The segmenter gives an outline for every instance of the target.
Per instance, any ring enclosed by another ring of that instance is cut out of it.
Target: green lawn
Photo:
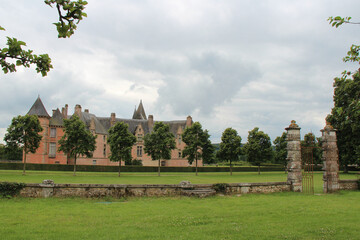
[[[344,191],[336,194],[306,195],[299,193],[253,194],[239,196],[212,197],[204,199],[182,197],[174,198],[150,198],[102,199],[57,198],[41,199],[22,198],[6,199],[0,199],[0,233],[1,239],[359,239],[360,233],[360,191]]]

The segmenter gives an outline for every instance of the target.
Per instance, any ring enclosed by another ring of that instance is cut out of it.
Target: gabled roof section
[[[32,106],[27,114],[30,115],[37,115],[39,117],[45,117],[50,118],[50,116],[47,112],[40,98],[40,96],[38,96],[37,100],[35,102]]]
[[[147,120],[147,119],[144,109],[142,102],[142,100],[140,100],[140,103],[137,110],[134,112],[133,117],[132,119]]]
[[[56,126],[63,126],[63,116],[60,111],[59,108],[57,108],[50,120],[49,125]]]

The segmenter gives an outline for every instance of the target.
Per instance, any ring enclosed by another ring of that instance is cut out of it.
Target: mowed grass
[[[360,191],[344,191],[336,194],[325,194],[309,195],[298,193],[250,194],[239,196],[220,196],[203,199],[182,197],[174,198],[148,198],[104,199],[58,198],[38,199],[24,198],[0,199],[0,233],[1,239],[359,239],[360,233]]]
[[[178,184],[182,181],[186,180],[194,184],[232,183],[261,182],[283,182],[287,180],[287,175],[283,172],[262,172],[259,176],[257,172],[234,172],[232,176],[227,172],[213,173],[201,173],[197,176],[193,173],[186,173],[182,172],[174,173],[162,173],[159,178],[156,173],[131,173],[127,172],[121,173],[121,177],[118,177],[117,173],[113,172],[78,172],[74,177],[72,172],[39,171],[27,171],[26,175],[22,175],[22,171],[18,170],[0,170],[0,181],[32,183],[40,183],[46,179],[52,179],[56,183],[79,183],[102,184]],[[314,172],[314,184],[315,192],[322,192],[323,181],[322,180],[322,172]],[[358,175],[357,173],[352,173],[346,174],[340,173],[340,179],[356,179]]]

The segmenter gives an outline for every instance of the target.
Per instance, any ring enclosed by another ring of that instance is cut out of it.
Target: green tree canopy
[[[222,134],[220,146],[220,150],[218,152],[218,157],[226,161],[230,162],[230,173],[232,176],[232,161],[237,160],[238,160],[240,155],[241,155],[241,138],[238,134],[236,130],[231,128],[226,128]]]
[[[281,164],[285,166],[286,168],[287,162],[287,143],[286,139],[287,133],[285,132],[283,132],[281,136],[276,137],[273,143],[275,147],[274,150],[274,159],[275,163]]]
[[[305,140],[301,141],[302,152],[301,150],[302,156],[303,158],[304,156],[304,154],[312,154],[312,159],[314,164],[316,165],[321,163],[322,161],[322,151],[320,139],[316,138],[314,134],[310,132],[304,135],[304,139]]]
[[[60,146],[58,150],[59,152],[62,151],[70,156],[68,157],[74,158],[74,177],[76,174],[76,162],[77,158],[81,155],[88,157],[92,157],[93,153],[96,148],[96,140],[97,136],[92,135],[90,131],[86,127],[85,123],[81,121],[77,115],[73,115],[71,119],[64,119],[64,134],[58,142]]]
[[[334,87],[334,106],[332,109],[331,114],[327,116],[327,120],[337,131],[337,143],[339,151],[339,158],[340,164],[344,166],[346,172],[348,164],[360,164],[360,74],[358,70],[356,73],[352,75],[352,79],[348,78],[335,78]]]
[[[24,152],[24,156],[23,175],[25,175],[26,163],[26,155],[31,152],[31,153],[35,153],[38,148],[39,148],[42,137],[39,133],[44,130],[43,129],[40,124],[39,118],[35,115],[27,115],[23,116],[13,117],[11,124],[8,128],[4,138],[8,148],[13,149],[18,148],[22,148]]]
[[[170,131],[170,126],[161,122],[156,122],[152,132],[144,136],[144,152],[151,156],[152,160],[158,160],[158,176],[160,176],[161,159],[171,159],[171,150],[175,149],[176,145],[174,135]]]
[[[183,157],[187,157],[189,164],[193,164],[194,159],[196,164],[196,175],[198,175],[198,160],[202,159],[205,156],[209,156],[215,151],[209,139],[210,135],[209,135],[207,130],[203,130],[201,124],[198,122],[194,122],[191,127],[186,127],[182,135],[183,140],[186,145],[183,151]]]
[[[125,160],[131,160],[132,156],[131,155],[131,150],[136,141],[136,137],[128,130],[128,124],[127,124],[123,122],[118,122],[113,126],[109,129],[108,133],[109,133],[107,142],[109,143],[111,152],[110,160],[113,161],[119,161],[119,176],[120,178],[121,160],[127,161]]]
[[[253,164],[258,166],[259,173],[260,175],[260,167],[261,163],[266,162],[271,160],[273,156],[273,151],[271,143],[270,138],[267,134],[262,131],[259,131],[259,127],[255,127],[253,130],[249,131],[247,143],[244,146],[244,150],[248,157],[248,161]]]

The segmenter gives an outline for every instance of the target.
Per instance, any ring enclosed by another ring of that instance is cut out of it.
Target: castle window
[[[49,145],[49,157],[56,157],[56,143],[54,142],[50,142]]]
[[[178,142],[180,145],[182,140],[182,139],[180,134],[179,133]]]
[[[106,144],[104,144],[103,152],[103,156],[106,157]]]
[[[142,156],[142,146],[137,146],[137,156],[140,157]]]
[[[93,165],[96,165],[96,162],[98,161],[94,160],[93,161]]]
[[[182,158],[182,153],[179,149],[178,154],[178,158]]]
[[[55,138],[56,136],[56,128],[50,128],[50,136],[51,138]]]
[[[106,136],[104,134],[103,138],[103,142],[106,142]]]
[[[137,134],[137,141],[142,141],[143,139],[143,135],[141,134]]]

